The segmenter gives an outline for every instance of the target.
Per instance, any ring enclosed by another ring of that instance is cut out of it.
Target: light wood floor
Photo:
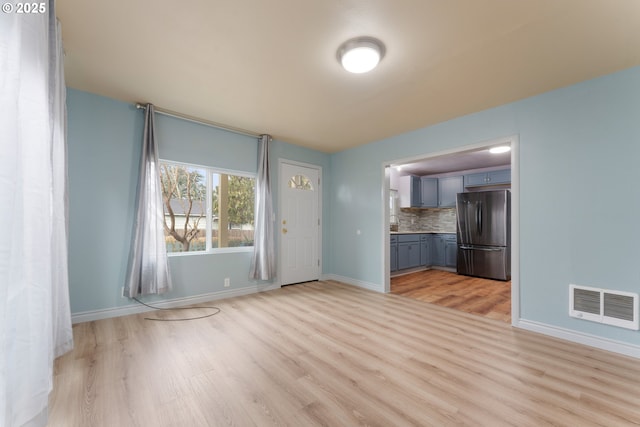
[[[392,293],[451,308],[510,323],[511,319],[511,282],[494,280],[465,276],[441,270],[425,270],[391,278],[390,289]]]
[[[504,323],[390,294],[381,294],[333,282],[314,282],[262,293],[214,302],[223,312],[211,318],[187,322],[153,322],[136,315],[74,325],[75,350],[56,361],[54,390],[50,399],[50,426],[78,427],[99,426],[339,426],[440,426],[457,425],[480,426],[623,426],[640,424],[640,361],[512,328]]]

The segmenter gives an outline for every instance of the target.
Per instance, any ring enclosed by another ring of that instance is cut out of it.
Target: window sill
[[[166,255],[169,257],[178,257],[200,255],[212,255],[219,254],[238,253],[242,253],[253,252],[254,246],[243,246],[241,247],[217,248],[206,251],[179,252],[171,252]]]

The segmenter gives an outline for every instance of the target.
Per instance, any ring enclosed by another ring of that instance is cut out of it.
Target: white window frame
[[[246,246],[218,248],[213,248],[211,243],[212,229],[212,208],[213,210],[212,197],[213,188],[212,175],[216,173],[257,179],[257,173],[252,173],[203,165],[196,164],[163,159],[159,159],[159,163],[206,170],[206,194],[207,194],[205,211],[206,243],[206,250],[182,252],[167,252],[167,257],[175,257],[227,253],[234,253],[253,252],[254,246]],[[255,211],[256,198],[254,191],[254,213]]]

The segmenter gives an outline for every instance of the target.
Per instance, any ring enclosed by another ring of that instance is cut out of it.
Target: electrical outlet
[[[125,286],[121,287],[121,297],[124,298],[125,298],[125,287],[123,287]]]
[[[224,279],[224,287],[230,287],[230,277],[229,279],[228,277]]]

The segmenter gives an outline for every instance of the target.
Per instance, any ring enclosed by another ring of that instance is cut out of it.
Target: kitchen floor
[[[497,320],[510,323],[511,319],[511,281],[506,282],[466,276],[439,270],[425,270],[391,278],[391,293],[404,296]]]

